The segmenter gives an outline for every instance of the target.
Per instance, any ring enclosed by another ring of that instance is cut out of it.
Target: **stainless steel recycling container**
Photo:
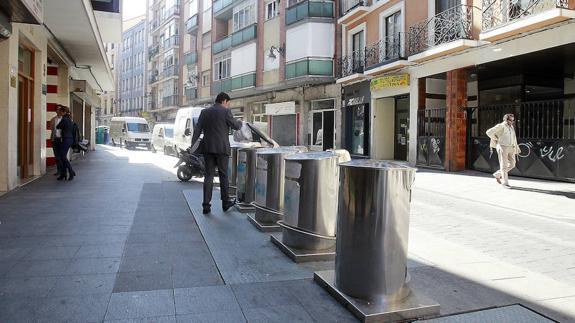
[[[299,249],[310,250],[319,250],[331,248],[335,244],[338,189],[339,185],[338,176],[339,170],[338,165],[342,159],[349,160],[349,156],[347,152],[341,156],[332,150],[327,152],[313,152],[296,154],[286,157],[285,169],[284,219],[278,222],[282,227],[282,242],[288,246]]]
[[[279,147],[277,148],[259,149],[256,154],[257,156],[256,170],[255,199],[254,205],[256,209],[255,214],[255,219],[260,222],[267,223],[273,223],[282,218],[284,205],[285,157],[307,150],[305,147]]]
[[[242,147],[238,149],[237,183],[237,198],[241,205],[250,205],[254,201],[255,195],[256,160],[256,152],[260,147]]]
[[[228,173],[229,187],[230,195],[236,196],[237,192],[237,177],[238,155],[238,151],[240,148],[251,147],[259,147],[261,144],[254,142],[248,143],[235,143],[231,144],[231,152],[229,158],[227,175]]]
[[[395,162],[368,160],[355,160],[340,164],[340,187],[338,211],[336,257],[335,267],[336,287],[347,295],[367,301],[375,301],[385,299],[402,299],[410,292],[405,283],[408,276],[406,267],[408,247],[408,236],[411,189],[415,174],[415,169],[400,163]]]

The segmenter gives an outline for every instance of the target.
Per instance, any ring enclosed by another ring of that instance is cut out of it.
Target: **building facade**
[[[515,113],[516,128],[521,149],[514,175],[571,181],[575,180],[573,145],[575,138],[574,56],[575,0],[506,1],[500,0],[408,0],[372,1],[342,0],[342,15],[338,22],[342,25],[342,59],[338,65],[338,83],[342,85],[344,97],[351,93],[343,108],[347,135],[352,137],[346,148],[371,158],[405,160],[414,165],[455,171],[470,169],[492,172],[498,167],[496,154],[491,153],[485,131],[499,121],[505,113]],[[359,141],[369,150],[356,149]]]
[[[148,107],[152,117],[156,121],[168,121],[174,119],[176,111],[181,104],[179,95],[181,87],[180,72],[180,21],[181,4],[180,0],[148,0],[148,9],[147,22],[149,44],[148,49],[148,83],[149,87],[148,100]]]
[[[122,116],[143,116],[147,106],[146,102],[147,96],[147,82],[146,78],[147,72],[147,45],[146,24],[146,20],[144,16],[137,18],[130,24],[126,24],[126,29],[122,34],[122,40],[119,51],[119,62],[118,66],[119,70],[118,83],[118,98],[119,114]]]
[[[105,91],[100,94],[100,102],[101,100],[100,108],[96,112],[96,126],[110,126],[111,118],[117,115],[118,113],[116,105],[117,101],[117,92],[115,91]],[[105,50],[114,82],[114,89],[118,89],[118,75],[116,67],[117,66],[119,43],[105,43]]]
[[[105,51],[104,42],[119,42],[120,36],[119,29],[121,25],[120,1],[98,1],[34,0],[36,1],[0,1],[0,21],[2,33],[0,41],[0,74],[7,76],[0,79],[0,191],[9,191],[36,177],[46,173],[46,167],[55,164],[50,137],[50,120],[54,115],[58,103],[71,107],[72,116],[84,138],[94,144],[95,114],[100,105],[99,93],[114,90],[114,82]]]

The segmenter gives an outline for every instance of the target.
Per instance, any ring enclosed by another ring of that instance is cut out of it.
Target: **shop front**
[[[370,81],[362,82],[342,87],[342,107],[343,111],[344,139],[344,148],[348,150],[353,158],[370,158],[370,114],[371,102]]]
[[[409,95],[410,89],[410,75],[406,73],[385,75],[371,80],[370,87],[373,106],[372,113],[372,126],[371,155],[374,159],[408,161],[410,106],[410,99]]]

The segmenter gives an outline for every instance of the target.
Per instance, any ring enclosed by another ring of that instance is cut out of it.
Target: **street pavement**
[[[50,174],[0,197],[0,322],[244,322],[355,322],[353,316],[312,280],[314,271],[333,268],[333,262],[293,264],[269,242],[269,235],[256,231],[241,213],[222,213],[220,206],[214,203],[212,216],[206,217],[199,213],[201,182],[179,183],[172,168],[177,158],[140,150],[131,151],[99,145],[96,151],[73,163],[79,175],[71,182],[59,182]],[[408,264],[412,287],[441,304],[441,316],[519,303],[560,322],[575,321],[575,189],[573,184],[511,178],[512,189],[503,189],[487,174],[468,172],[453,174],[420,170],[416,176],[412,200]]]

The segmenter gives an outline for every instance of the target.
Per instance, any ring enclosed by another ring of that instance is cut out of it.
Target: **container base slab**
[[[407,297],[399,301],[387,301],[383,298],[380,302],[374,303],[369,303],[349,296],[338,290],[335,284],[335,270],[321,271],[314,273],[314,281],[325,289],[354,315],[363,322],[384,322],[403,321],[433,316],[439,315],[440,311],[440,305],[429,299],[417,291],[412,289]]]
[[[251,213],[247,213],[247,218],[259,231],[264,232],[274,232],[281,231],[281,227],[278,225],[274,223],[263,223],[256,220],[255,214]]]
[[[296,249],[286,245],[282,241],[282,237],[277,237],[272,235],[270,238],[271,242],[274,244],[295,263],[309,262],[320,261],[331,261],[335,259],[335,247],[330,248],[325,250],[308,250]]]
[[[236,210],[241,213],[251,213],[255,212],[255,209],[253,205],[249,204],[241,203],[239,203],[235,205]]]

